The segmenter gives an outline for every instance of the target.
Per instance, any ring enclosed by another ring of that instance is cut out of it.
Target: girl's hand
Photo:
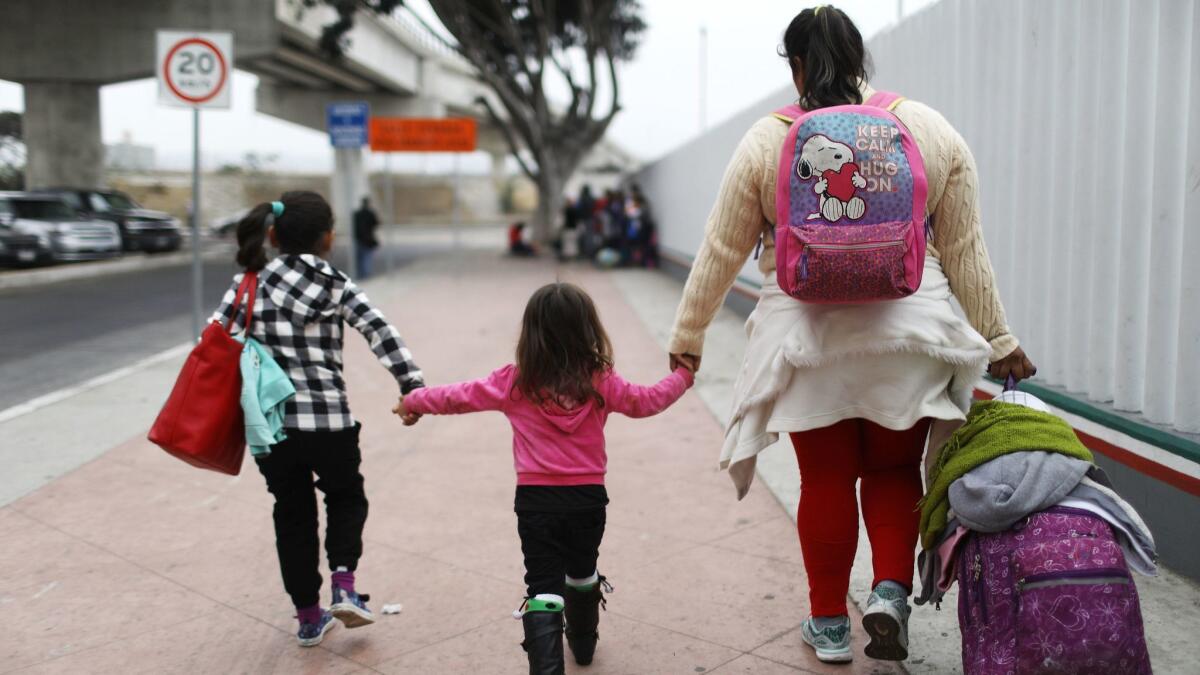
[[[1026,355],[1022,348],[1019,347],[1008,356],[990,365],[988,369],[989,375],[1004,382],[1010,374],[1018,381],[1036,376],[1037,368]]]
[[[409,412],[404,405],[403,398],[402,396],[400,400],[392,410],[393,413],[402,418],[403,426],[411,426],[417,423],[422,415],[410,412]]]
[[[701,356],[689,354],[674,354],[670,354],[669,366],[669,370],[673,371],[677,368],[682,366],[694,374],[698,371],[700,366]]]

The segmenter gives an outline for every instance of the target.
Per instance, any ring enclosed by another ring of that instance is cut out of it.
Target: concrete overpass
[[[367,100],[374,116],[408,116],[481,115],[473,101],[491,93],[475,79],[468,64],[421,29],[394,18],[359,12],[344,57],[335,61],[320,52],[317,43],[322,27],[337,19],[336,11],[324,5],[302,11],[297,0],[210,0],[202,3],[185,0],[118,0],[102,3],[82,3],[75,0],[40,0],[7,3],[0,13],[0,77],[25,86],[25,139],[28,151],[27,181],[29,188],[64,184],[94,186],[103,181],[103,147],[101,139],[99,88],[107,84],[154,76],[155,49],[154,36],[156,29],[233,30],[235,67],[260,76],[255,106],[261,112],[317,130],[325,129],[325,105],[332,101]],[[330,191],[339,216],[367,187],[362,150],[342,150],[334,154],[337,175]],[[498,131],[481,118],[480,147],[492,153],[494,172],[502,172],[508,149]]]

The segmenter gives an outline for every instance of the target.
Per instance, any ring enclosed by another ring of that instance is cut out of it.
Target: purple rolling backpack
[[[1120,547],[1108,523],[1088,511],[1057,506],[1024,518],[1007,531],[991,534],[972,532],[959,554],[956,569],[960,588],[958,613],[962,638],[963,670],[968,675],[1093,674],[1118,675],[1151,673],[1138,596]]]
[[[776,274],[780,289],[794,298],[811,303],[864,303],[901,298],[915,293],[921,282],[926,249],[925,215],[927,186],[922,157],[909,131],[891,111],[904,99],[889,92],[878,92],[862,105],[842,105],[806,111],[793,104],[776,112],[775,116],[791,124],[781,153],[776,190]]]

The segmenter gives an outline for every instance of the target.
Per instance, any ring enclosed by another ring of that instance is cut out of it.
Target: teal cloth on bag
[[[242,340],[245,345],[240,358],[240,370],[242,377],[241,405],[244,415],[246,441],[254,458],[270,455],[270,446],[286,439],[286,433],[283,425],[285,416],[284,403],[295,396],[295,387],[286,373],[263,346],[251,337]]]

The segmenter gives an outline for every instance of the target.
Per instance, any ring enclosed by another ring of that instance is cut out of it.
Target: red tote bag
[[[257,273],[247,272],[239,287],[232,308],[230,321],[225,325],[215,322],[205,328],[199,342],[189,355],[171,393],[148,435],[149,440],[176,457],[195,466],[232,475],[239,474],[245,453],[245,428],[240,400],[242,384],[240,370],[240,356],[244,346],[232,337],[233,319],[245,296],[246,304],[246,331],[248,335],[257,287]]]

